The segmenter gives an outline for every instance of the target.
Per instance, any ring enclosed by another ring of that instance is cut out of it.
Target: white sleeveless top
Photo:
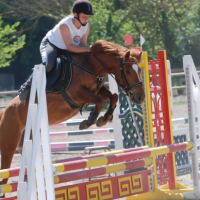
[[[67,48],[62,38],[61,31],[60,33],[60,28],[59,28],[61,24],[66,24],[69,28],[73,45],[79,46],[80,42],[81,39],[86,32],[88,27],[88,22],[86,26],[81,26],[78,30],[75,26],[72,21],[73,16],[68,16],[61,20],[53,29],[49,31],[46,35],[51,43],[58,47],[58,48],[63,49],[67,49]]]

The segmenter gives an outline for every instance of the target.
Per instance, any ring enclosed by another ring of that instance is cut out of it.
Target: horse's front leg
[[[92,111],[91,111],[89,116],[87,120],[82,121],[79,126],[80,131],[81,130],[89,128],[92,125],[96,123],[97,119],[98,116],[102,109],[103,109],[104,105],[104,100],[99,96],[83,88],[78,92],[78,94],[79,102],[86,103],[84,104],[88,103],[95,104],[95,106]]]
[[[112,120],[113,116],[113,113],[117,103],[118,99],[118,94],[114,93],[109,90],[104,86],[99,90],[98,95],[99,96],[105,101],[106,100],[110,100],[110,104],[108,109],[104,116],[99,118],[98,119],[96,124],[99,128],[100,127],[104,125],[110,120]]]

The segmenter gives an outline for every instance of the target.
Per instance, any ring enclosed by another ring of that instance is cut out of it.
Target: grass
[[[180,105],[187,104],[187,101],[181,101],[177,102],[174,102],[173,105]]]

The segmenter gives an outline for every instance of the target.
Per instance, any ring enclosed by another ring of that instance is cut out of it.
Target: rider
[[[60,21],[53,29],[49,31],[43,39],[40,46],[40,51],[42,59],[42,64],[44,64],[46,68],[46,72],[50,72],[53,68],[56,62],[57,54],[58,49],[66,50],[77,53],[90,52],[90,47],[87,46],[87,39],[90,27],[88,22],[90,15],[93,15],[92,6],[90,2],[86,0],[78,0],[74,2],[72,12],[73,10],[73,14],[69,15]],[[30,92],[31,85],[32,79],[32,74],[27,81],[23,84],[19,90],[19,97],[21,101],[25,101],[28,96],[29,96]]]

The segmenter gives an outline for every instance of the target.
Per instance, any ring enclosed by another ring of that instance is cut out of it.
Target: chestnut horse
[[[66,93],[67,93],[71,100],[81,108],[87,105],[88,103],[95,104],[95,108],[91,113],[88,119],[83,121],[80,125],[80,129],[86,129],[96,123],[98,127],[105,125],[108,121],[112,119],[112,115],[118,100],[118,95],[110,91],[104,86],[105,78],[104,74],[109,74],[113,75],[117,83],[128,96],[133,103],[137,104],[141,104],[145,97],[144,89],[139,77],[141,70],[138,66],[138,64],[141,60],[142,52],[133,49],[129,50],[123,47],[120,47],[114,43],[100,40],[92,45],[90,53],[71,54],[71,58],[73,61],[73,68],[72,81],[70,86]],[[1,161],[1,169],[6,169],[10,167],[13,156],[17,147],[22,154],[22,136],[25,129],[29,99],[24,102],[20,101],[19,96],[17,96],[9,103],[4,111],[0,113],[0,139]],[[64,100],[61,94],[46,93],[49,125],[53,125],[69,119],[76,115],[80,111],[71,108],[69,104]],[[99,113],[103,109],[105,100],[110,100],[110,106],[106,114],[102,117],[98,118]],[[97,77],[102,77],[104,76],[102,84],[97,87],[98,84]],[[4,179],[0,184],[7,184],[7,179]],[[80,67],[84,60],[83,65],[86,71],[80,69]]]

